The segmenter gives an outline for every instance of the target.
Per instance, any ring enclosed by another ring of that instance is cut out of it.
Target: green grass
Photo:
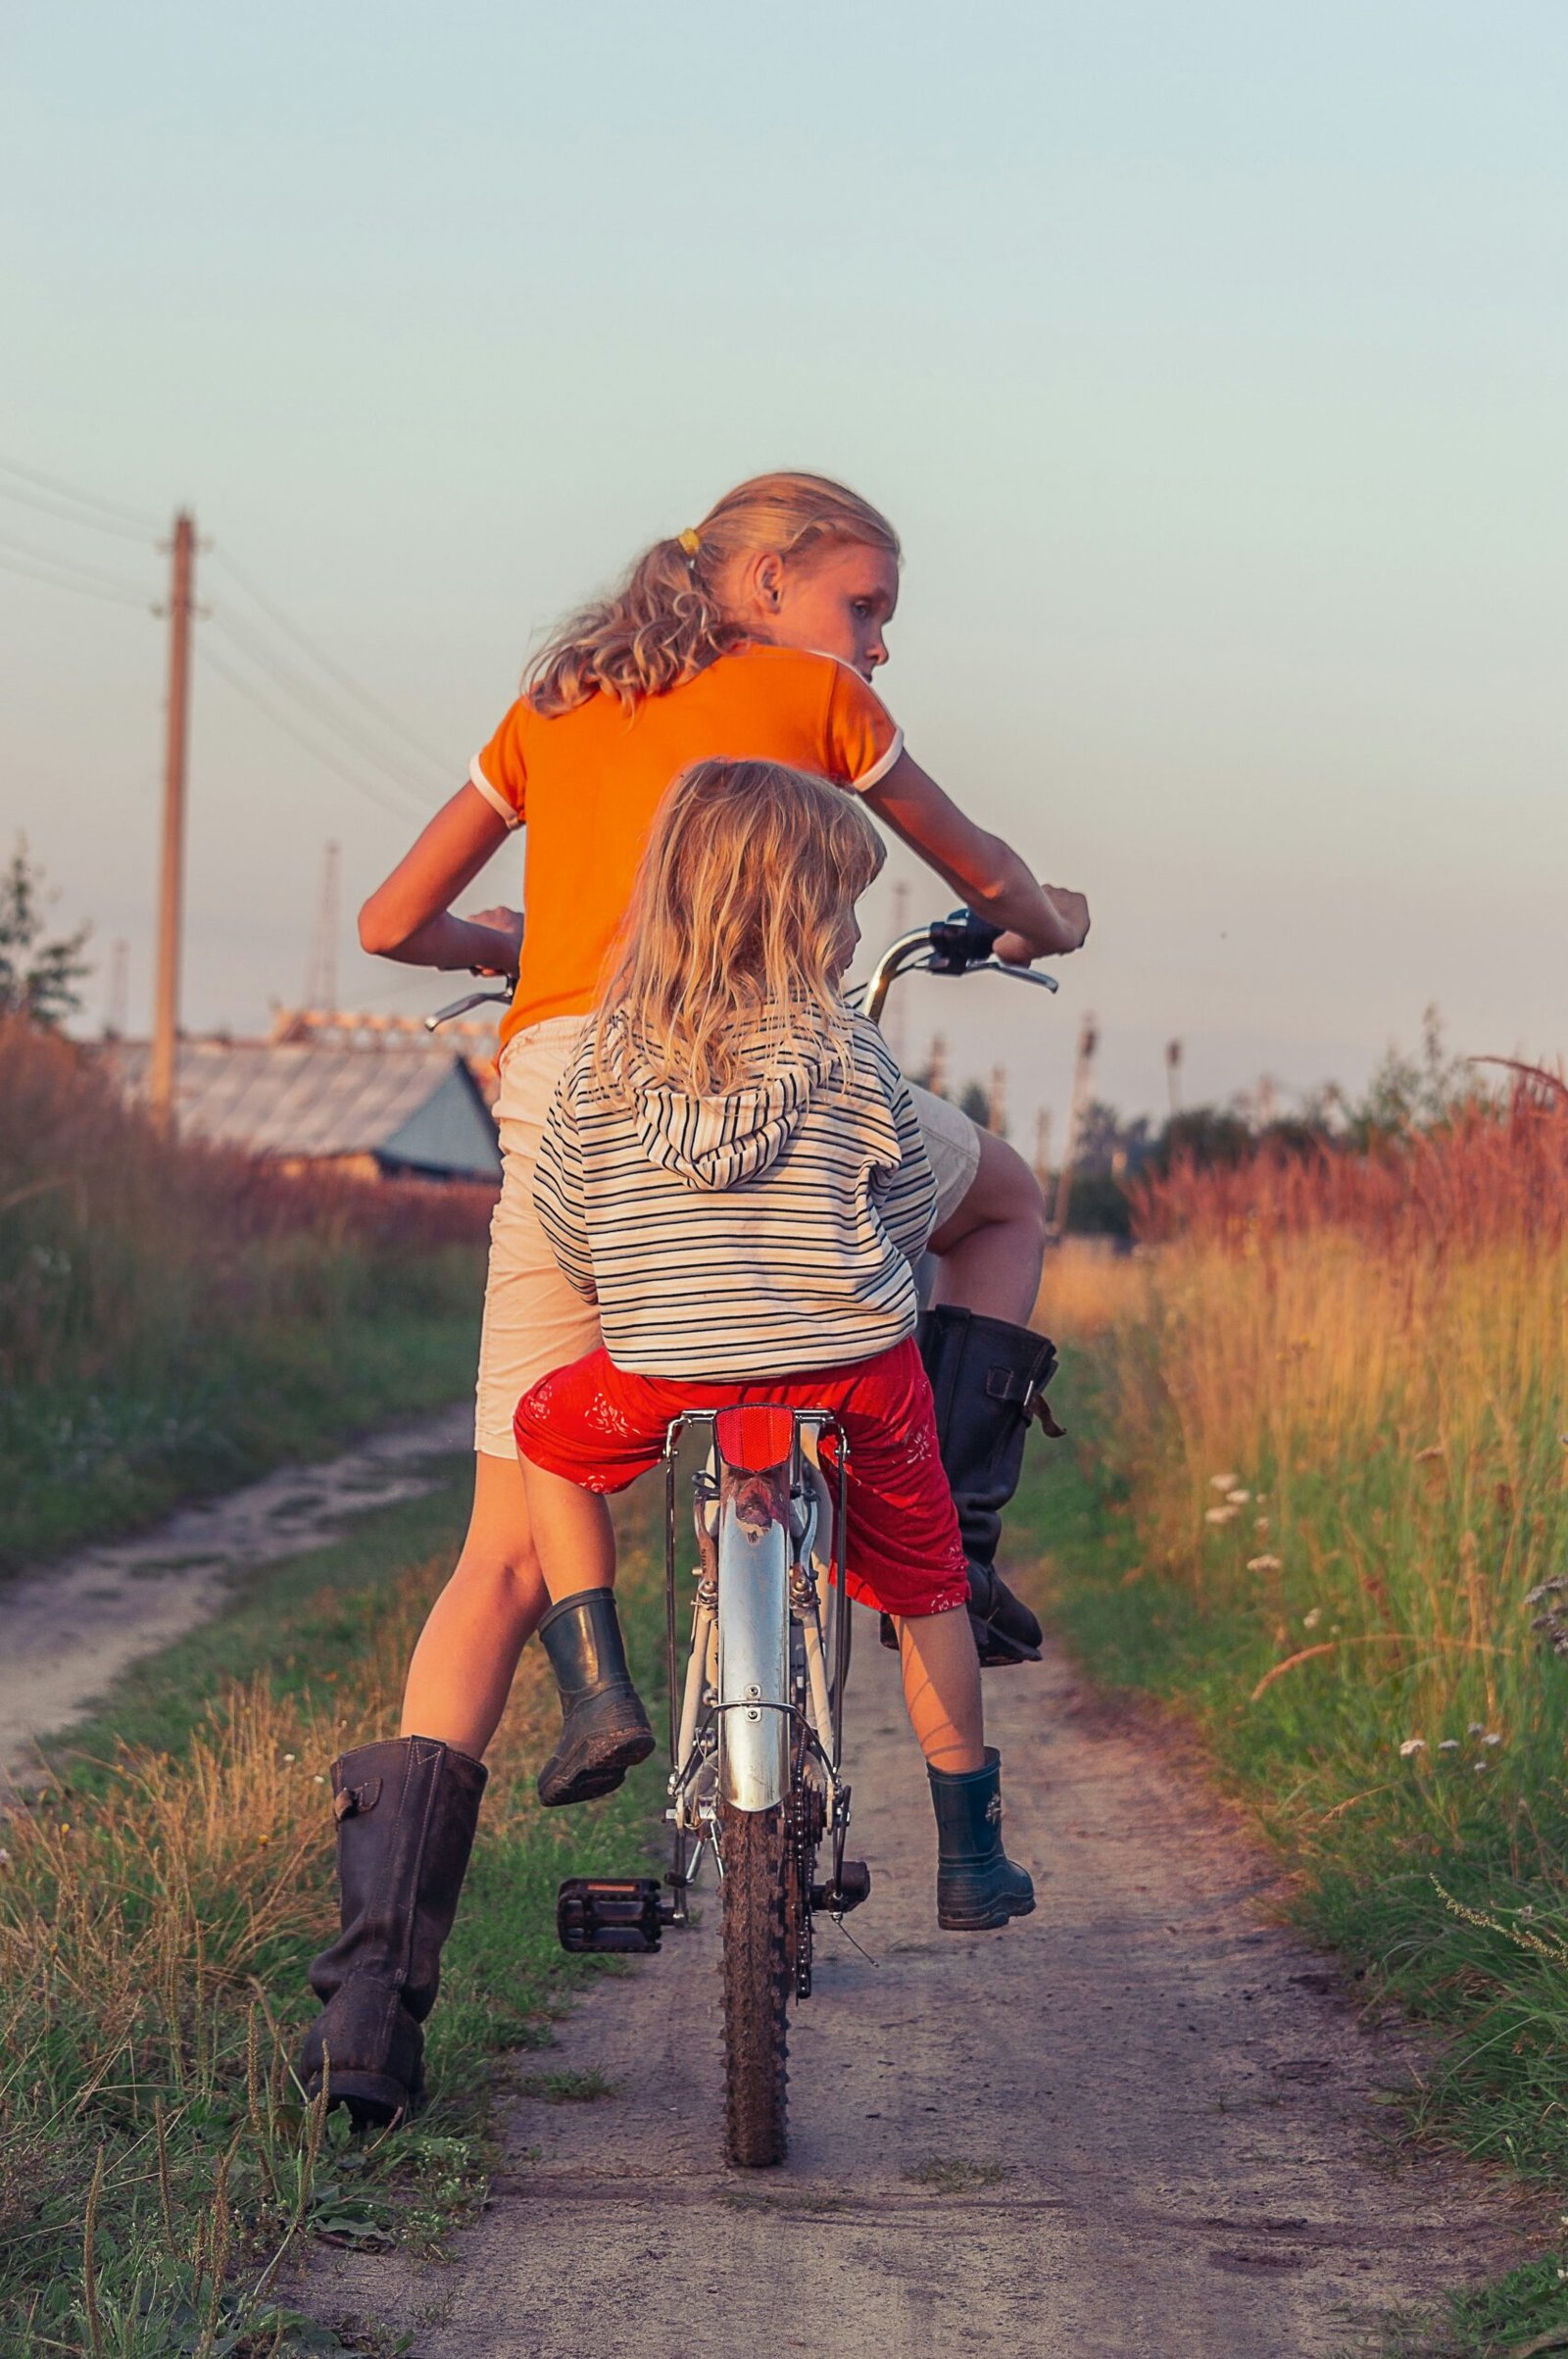
[[[1440,2035],[1434,2065],[1411,2108],[1410,2133],[1509,2170],[1536,2187],[1568,2195],[1568,1806],[1558,1707],[1502,1748],[1462,1738],[1457,1753],[1400,1760],[1387,1733],[1399,1710],[1397,1680],[1390,1674],[1376,1718],[1304,1668],[1251,1700],[1256,1683],[1281,1655],[1269,1616],[1218,1584],[1202,1598],[1192,1584],[1164,1577],[1138,1512],[1137,1469],[1122,1467],[1108,1398],[1091,1358],[1071,1352],[1056,1392],[1072,1443],[1033,1452],[1010,1531],[1014,1552],[1038,1547],[1051,1620],[1086,1671],[1102,1687],[1137,1692],[1171,1709],[1200,1738],[1220,1783],[1243,1801],[1292,1872],[1292,1916],[1308,1937],[1340,1953],[1373,2004],[1394,2004]],[[1511,2351],[1519,2338],[1568,2329],[1568,2290],[1555,2256],[1515,2273],[1498,2286],[1451,2301],[1444,2326],[1390,2349],[1475,2354]],[[1542,1679],[1568,1687],[1568,1673],[1544,1659]]]
[[[100,1716],[53,1753],[60,1780],[37,1802],[0,1888],[0,1948],[9,1949],[0,2074],[0,2353],[29,2359],[60,2352],[123,2359],[399,2347],[369,2327],[341,2341],[290,2307],[290,2271],[310,2236],[438,2251],[452,2226],[481,2199],[511,2056],[546,2048],[572,1990],[619,1962],[566,1959],[554,1942],[554,1892],[562,1875],[640,1870],[662,1794],[656,1760],[615,1795],[580,1811],[541,1812],[530,1783],[554,1715],[537,1661],[525,1664],[493,1767],[472,1866],[428,2034],[432,2104],[409,2129],[365,2141],[302,2104],[286,2061],[314,2007],[304,1971],[330,1921],[331,1823],[322,1777],[334,1749],[387,1732],[408,1645],[462,1535],[469,1468],[462,1461],[428,1498],[366,1515],[347,1539],[257,1575],[223,1617],[127,1674]],[[651,1703],[661,1693],[662,1585],[632,1512],[622,1586],[629,1649]],[[155,1955],[134,1947],[177,1887],[189,1893],[195,1936]],[[597,2075],[545,2075],[563,2100],[609,2093]]]
[[[427,1256],[429,1265],[405,1301],[366,1300],[338,1306],[330,1316],[266,1320],[205,1338],[197,1329],[179,1369],[128,1372],[125,1380],[53,1386],[12,1385],[0,1406],[0,1571],[18,1568],[83,1542],[143,1527],[182,1499],[218,1494],[287,1460],[319,1458],[356,1434],[397,1417],[415,1417],[461,1398],[472,1383],[483,1268],[472,1250],[450,1248]]]

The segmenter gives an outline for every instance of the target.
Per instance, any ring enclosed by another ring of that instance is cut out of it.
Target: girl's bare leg
[[[1046,1242],[1047,1212],[1043,1194],[1032,1170],[1019,1155],[997,1135],[981,1130],[981,1159],[968,1192],[930,1242],[930,1250],[940,1260],[933,1300],[1022,1326],[1028,1324],[1038,1296]]]
[[[898,1620],[905,1697],[911,1725],[929,1766],[953,1775],[978,1769],[986,1764],[980,1667],[968,1615],[962,1609]]]
[[[541,1571],[552,1603],[592,1589],[612,1589],[614,1581],[615,1554],[612,1525],[605,1499],[530,1462],[521,1462],[531,1524]]]
[[[428,1615],[410,1664],[399,1734],[436,1738],[474,1759],[482,1759],[503,1713],[520,1653],[550,1602],[532,1540],[522,1474],[516,1460],[477,1454],[473,1510],[458,1564]]]

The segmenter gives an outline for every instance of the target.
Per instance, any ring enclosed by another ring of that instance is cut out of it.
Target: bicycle
[[[831,1413],[780,1404],[736,1404],[677,1417],[668,1430],[663,1454],[671,1864],[665,1877],[567,1878],[557,1894],[557,1938],[569,1953],[658,1954],[664,1932],[690,1923],[689,1898],[705,1854],[711,1854],[719,1882],[727,2157],[738,2168],[768,2167],[786,2157],[788,2005],[811,1994],[814,1917],[825,1913],[839,1923],[870,1895],[869,1866],[846,1856],[852,1794],[843,1770],[844,1704],[853,1636],[842,1555],[850,1446]],[[1055,979],[995,958],[996,930],[962,909],[900,937],[884,954],[859,997],[864,1014],[879,1021],[892,982],[910,970],[953,976],[992,970],[1055,991]],[[678,1459],[688,1433],[706,1440],[705,1459],[692,1477],[697,1566],[684,1671],[680,1649]],[[478,992],[427,1018],[430,1029],[505,993]],[[817,1877],[818,1853],[829,1845],[830,1873]],[[831,1482],[821,1460],[829,1442]]]

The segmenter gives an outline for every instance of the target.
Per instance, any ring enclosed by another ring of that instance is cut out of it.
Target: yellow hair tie
[[[693,559],[699,554],[701,543],[699,534],[695,529],[687,528],[677,536],[677,544],[689,559]]]

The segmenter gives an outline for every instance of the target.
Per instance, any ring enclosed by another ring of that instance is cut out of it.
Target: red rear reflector
[[[717,1413],[715,1436],[720,1454],[727,1463],[741,1471],[759,1474],[788,1461],[794,1443],[794,1413],[789,1406],[764,1403],[738,1405]]]

